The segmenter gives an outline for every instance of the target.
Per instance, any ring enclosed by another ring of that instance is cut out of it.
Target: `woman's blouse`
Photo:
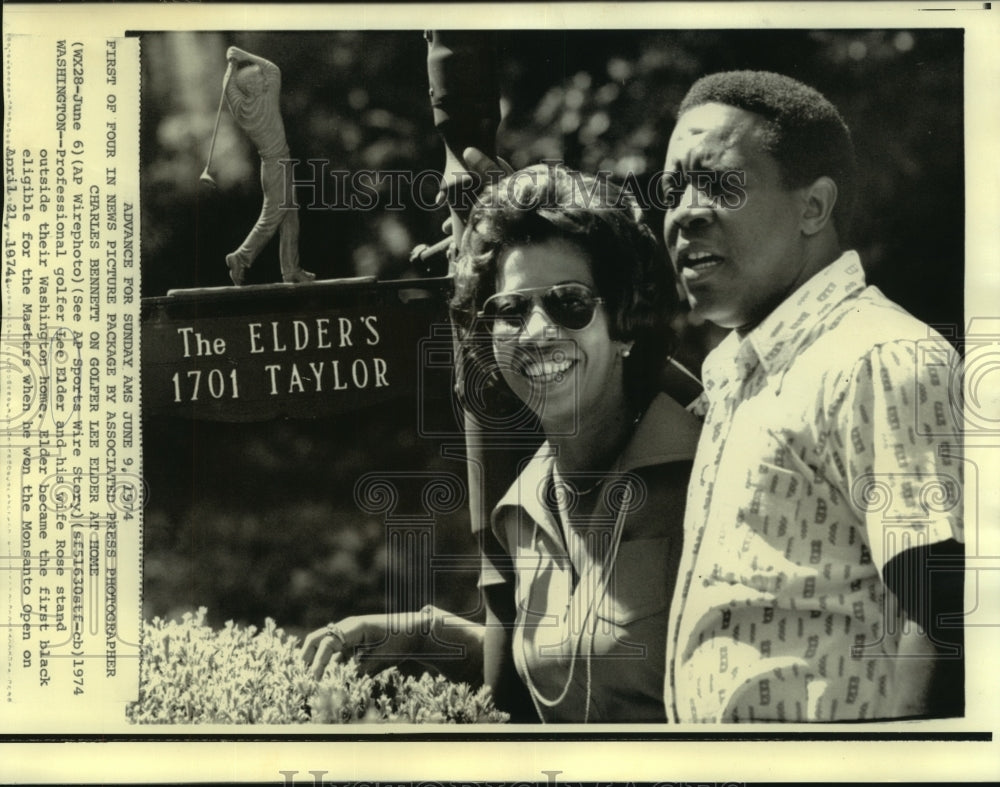
[[[555,468],[555,447],[544,443],[494,509],[491,528],[513,561],[513,572],[503,571],[485,556],[480,584],[511,583],[517,611],[512,641],[515,666],[544,722],[662,722],[667,719],[663,701],[667,615],[677,573],[687,481],[701,423],[666,394],[653,400],[610,475],[561,478]]]

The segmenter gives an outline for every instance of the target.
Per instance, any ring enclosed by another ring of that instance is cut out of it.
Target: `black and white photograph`
[[[143,617],[167,622],[148,628],[138,720],[178,722],[401,720],[564,722],[842,721],[963,713],[960,627],[906,639],[938,614],[961,612],[961,573],[932,575],[920,560],[961,555],[961,463],[951,383],[958,355],[937,368],[920,368],[937,323],[961,346],[963,261],[962,41],[960,31],[521,31],[156,33],[142,36],[142,144],[144,477],[151,490],[144,521]],[[410,707],[409,681],[428,671],[469,685],[466,705]],[[470,183],[436,176],[450,154],[469,158]],[[204,651],[172,656],[166,650],[188,627]],[[306,644],[300,656],[261,623],[266,616]],[[215,658],[220,640],[260,666]],[[886,505],[914,527],[887,529]],[[288,673],[261,659],[262,636]],[[892,658],[910,645],[929,660]],[[761,369],[733,380],[739,364]],[[671,630],[671,607],[686,628]]]
[[[243,12],[115,23],[100,54],[83,35],[45,41],[67,70],[66,128],[48,150],[7,143],[7,238],[20,237],[37,211],[33,176],[67,162],[67,205],[53,204],[55,258],[38,232],[4,261],[4,365],[22,346],[33,372],[8,376],[7,439],[11,563],[7,701],[14,709],[20,680],[91,691],[95,663],[119,692],[99,731],[115,741],[254,741],[302,745],[248,777],[306,784],[319,766],[330,783],[381,772],[310,755],[309,744],[405,746],[427,765],[447,740],[464,743],[462,778],[478,778],[476,747],[519,743],[537,754],[505,772],[541,783],[595,778],[572,760],[590,741],[648,746],[659,765],[635,768],[639,779],[857,778],[917,767],[885,756],[805,776],[810,757],[839,760],[856,745],[927,754],[936,746],[993,746],[995,679],[984,667],[995,632],[995,478],[997,317],[988,310],[997,237],[975,196],[995,179],[996,143],[983,146],[972,126],[997,106],[984,92],[983,44],[969,16],[839,18],[835,10],[765,22],[678,6],[559,6],[560,16],[443,12],[367,17],[326,6],[247,6]],[[58,294],[61,215],[68,225],[66,280],[81,276],[79,329]],[[721,747],[765,740],[752,765],[699,762],[699,745]],[[101,101],[101,164],[71,136]],[[134,64],[135,106],[110,91],[126,63]],[[774,771],[765,752],[795,746],[795,765]],[[78,208],[93,257],[71,245]],[[73,94],[75,68],[97,85],[97,62],[104,86]],[[109,513],[87,515],[87,496],[107,501]],[[73,464],[86,440],[101,459]],[[58,410],[62,382],[82,393]],[[972,771],[981,779],[988,751],[975,749]]]

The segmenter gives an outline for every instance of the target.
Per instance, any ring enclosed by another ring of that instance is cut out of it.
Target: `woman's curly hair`
[[[660,374],[676,339],[669,325],[679,305],[672,271],[633,196],[606,178],[574,171],[562,165],[549,162],[522,169],[489,186],[476,201],[459,249],[451,316],[459,328],[460,348],[458,394],[463,401],[514,397],[499,374],[488,335],[477,317],[486,299],[495,292],[499,260],[504,251],[557,239],[572,243],[589,261],[597,292],[605,301],[611,340],[634,342],[624,365],[625,391],[633,408],[642,409],[659,389]],[[492,401],[487,407],[504,409],[502,401]],[[516,399],[508,404],[520,408],[523,404]]]

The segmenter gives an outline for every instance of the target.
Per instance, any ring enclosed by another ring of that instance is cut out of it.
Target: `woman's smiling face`
[[[620,413],[627,407],[622,370],[621,344],[611,339],[604,305],[597,304],[594,319],[582,330],[568,330],[555,321],[536,299],[520,333],[506,341],[494,341],[494,353],[505,380],[514,393],[537,414],[547,433],[576,431],[585,422],[599,424],[606,414]],[[503,252],[498,260],[497,293],[528,290],[570,283],[587,285],[597,297],[590,261],[575,244],[561,239],[551,239],[540,243],[513,247]]]

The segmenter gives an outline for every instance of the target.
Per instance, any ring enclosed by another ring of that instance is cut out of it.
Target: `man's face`
[[[664,169],[678,189],[673,196],[677,203],[665,214],[664,235],[669,255],[693,309],[720,327],[748,330],[756,325],[814,272],[807,267],[804,240],[799,224],[804,204],[802,190],[789,190],[782,185],[779,166],[759,141],[764,121],[756,114],[723,104],[714,103],[696,106],[680,116],[669,143]],[[727,194],[719,194],[720,183]]]

